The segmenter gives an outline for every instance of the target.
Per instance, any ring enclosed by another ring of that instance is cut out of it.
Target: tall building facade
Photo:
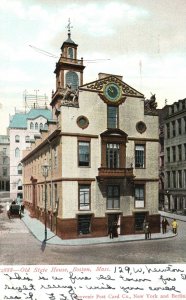
[[[9,125],[10,147],[10,194],[11,198],[18,199],[22,200],[23,196],[23,186],[22,169],[22,165],[21,161],[22,157],[22,150],[29,148],[35,139],[34,136],[40,134],[40,130],[47,130],[48,126],[47,123],[48,119],[51,119],[51,110],[47,109],[36,109],[32,108],[29,112],[18,112],[14,114],[16,115],[11,116]]]
[[[186,99],[182,99],[168,106],[168,111],[165,115],[164,120],[164,124],[165,137],[164,141],[165,155],[165,209],[171,211],[184,212],[186,208]]]
[[[0,191],[10,191],[10,143],[9,136],[7,135],[0,135]]]
[[[62,238],[68,238],[106,236],[113,221],[118,225],[118,235],[142,233],[144,220],[149,220],[152,232],[160,232],[160,217],[158,213],[158,118],[156,110],[155,96],[148,100],[144,100],[144,95],[137,91],[122,80],[122,76],[100,73],[98,80],[85,84],[83,82],[83,60],[77,60],[77,44],[73,42],[69,31],[68,38],[61,47],[61,56],[56,65],[56,90],[53,94],[51,103],[53,116],[49,124],[48,132],[43,133],[40,140],[35,141],[30,150],[25,151],[22,161],[24,168],[24,201],[27,208],[35,216],[43,222],[47,222],[48,226]],[[47,177],[42,176],[41,169],[46,163],[50,166]]]

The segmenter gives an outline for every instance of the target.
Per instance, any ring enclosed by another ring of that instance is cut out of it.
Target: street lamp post
[[[44,241],[48,240],[47,239],[47,191],[46,186],[47,188],[46,179],[48,176],[49,166],[45,160],[45,163],[41,166],[42,168],[42,174],[45,179],[45,228],[44,235],[45,233],[44,237],[45,235]]]

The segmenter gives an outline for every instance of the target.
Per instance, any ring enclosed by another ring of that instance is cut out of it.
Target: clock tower
[[[83,71],[85,67],[83,64],[83,58],[77,60],[77,50],[78,46],[71,38],[71,24],[69,18],[68,29],[68,38],[63,43],[61,47],[61,54],[56,66],[54,73],[56,74],[56,91],[52,93],[52,99],[51,103],[53,114],[53,120],[57,119],[60,113],[60,109],[61,105],[69,106],[78,107],[79,103],[78,104],[79,92],[79,88],[83,83]]]

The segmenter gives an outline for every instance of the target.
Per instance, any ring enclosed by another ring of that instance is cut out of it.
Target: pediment
[[[89,91],[91,92],[95,92],[99,94],[101,98],[102,98],[104,86],[109,83],[115,83],[119,85],[121,87],[122,91],[122,98],[131,97],[144,98],[144,95],[139,92],[130,86],[126,83],[121,80],[116,76],[112,75],[109,75],[109,76],[83,85],[79,87],[79,90]]]
[[[123,130],[116,128],[112,128],[114,129],[108,129],[100,134],[101,137],[113,137],[111,136],[116,137],[127,138],[128,136]]]

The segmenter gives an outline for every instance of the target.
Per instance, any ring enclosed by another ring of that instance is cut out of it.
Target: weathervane
[[[71,33],[70,29],[74,27],[72,25],[71,27],[71,22],[69,17],[68,21],[68,25],[65,27],[68,28],[68,34],[70,38]]]

